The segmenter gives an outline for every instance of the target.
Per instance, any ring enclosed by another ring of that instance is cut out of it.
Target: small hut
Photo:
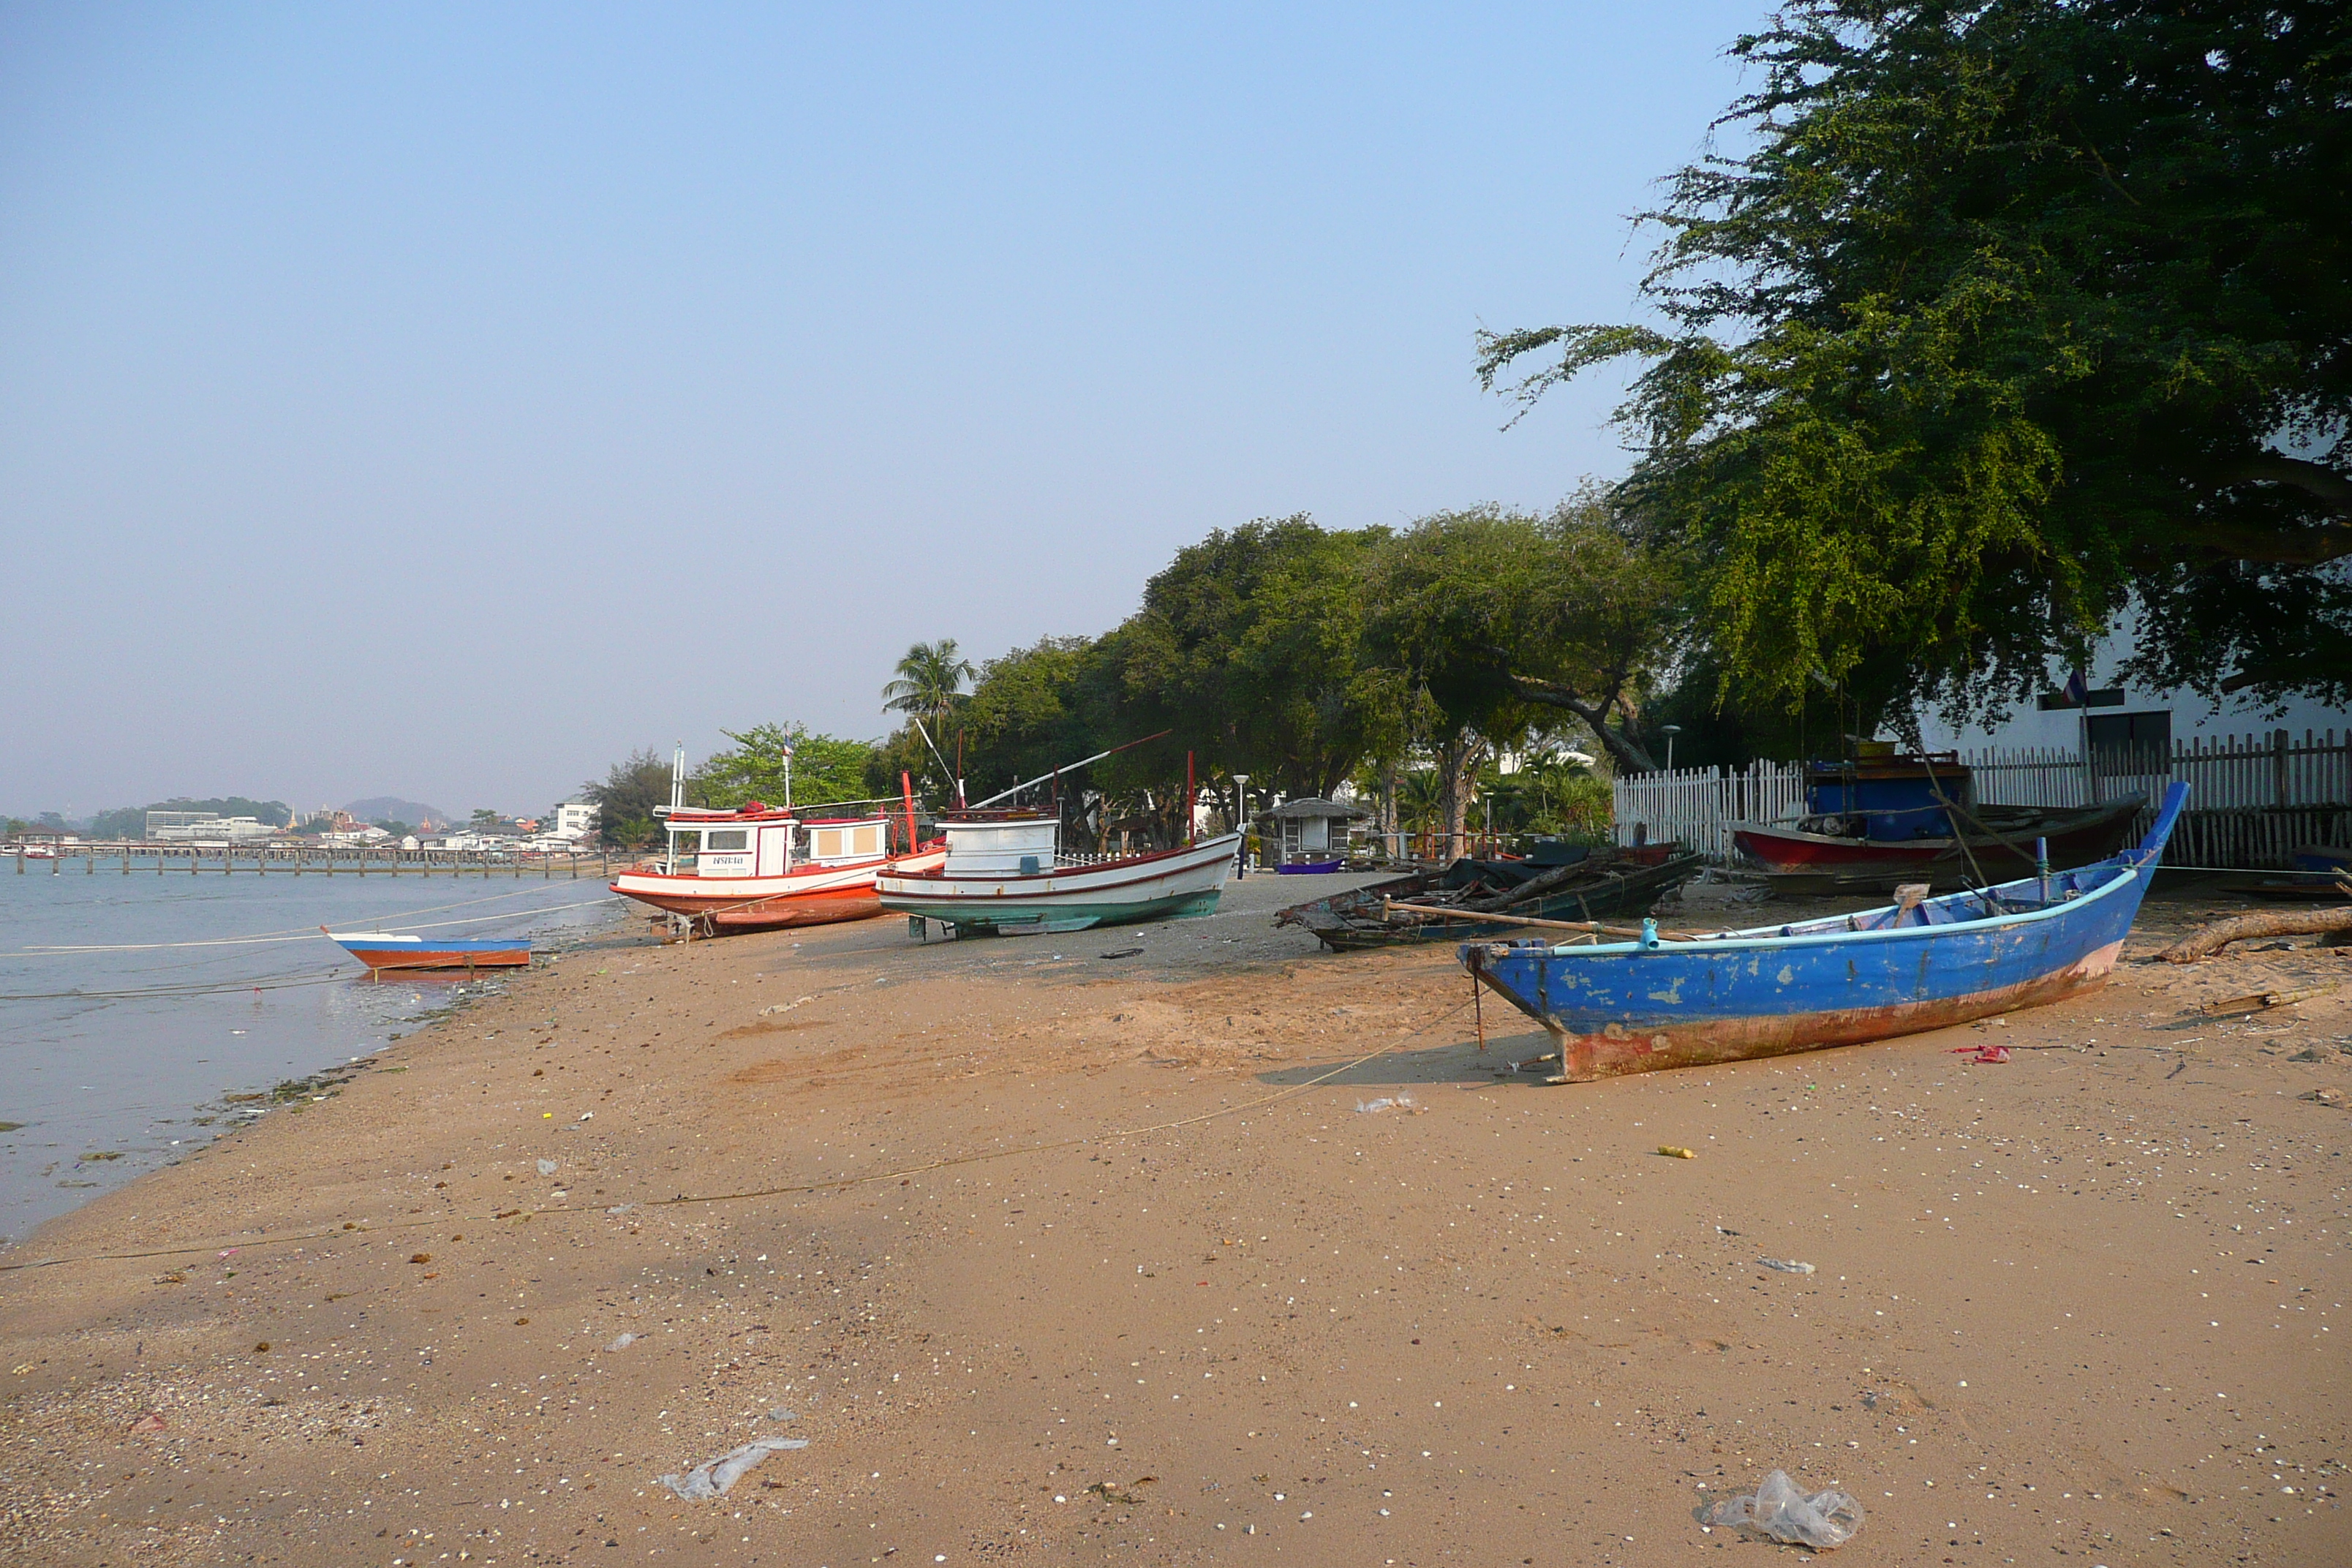
[[[1256,815],[1262,842],[1280,872],[1293,874],[1333,872],[1342,868],[1347,856],[1347,823],[1370,816],[1361,809],[1318,797],[1307,797],[1286,802]]]

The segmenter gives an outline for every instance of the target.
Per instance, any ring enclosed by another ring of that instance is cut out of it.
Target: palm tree
[[[956,640],[945,637],[934,643],[915,643],[896,665],[897,678],[882,688],[886,710],[903,711],[928,719],[935,729],[947,711],[964,695],[963,682],[976,674],[974,665],[961,658]]]

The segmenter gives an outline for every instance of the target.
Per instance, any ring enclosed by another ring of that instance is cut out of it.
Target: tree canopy
[[[914,643],[896,665],[896,677],[882,687],[885,710],[904,712],[929,720],[934,729],[964,694],[963,684],[977,673],[974,666],[961,656],[956,639],[943,638],[931,643]]]
[[[1489,387],[1543,355],[1512,388],[1523,399],[1622,355],[1648,361],[1618,416],[1639,456],[1613,499],[1692,563],[1696,650],[1734,693],[1795,706],[1816,679],[1852,685],[1877,709],[1939,698],[1957,713],[2026,697],[2128,613],[2137,679],[2200,691],[2352,698],[2352,455],[2341,442],[2352,398],[2352,15],[2339,5],[2130,0],[2000,0],[1959,5],[1802,0],[1731,49],[1761,77],[1717,126],[1748,149],[1682,169],[1653,220],[1666,231],[1643,289],[1665,327],[1587,325],[1482,335],[1478,370]]]
[[[1142,609],[1116,633],[1119,680],[1132,708],[1183,730],[1208,765],[1226,773],[1238,772],[1292,795],[1328,795],[1367,750],[1393,749],[1400,741],[1401,685],[1393,669],[1381,668],[1364,645],[1364,583],[1370,563],[1390,539],[1386,529],[1328,532],[1301,515],[1214,531],[1202,543],[1185,548],[1147,584]]]
[[[731,750],[713,754],[694,769],[688,783],[691,804],[728,809],[755,799],[774,806],[857,801],[875,794],[867,783],[867,762],[874,749],[872,743],[812,732],[804,725],[768,722],[741,732],[721,731],[737,745]],[[786,784],[786,752],[790,752],[790,784]]]
[[[888,709],[938,719],[929,748],[908,723],[879,742],[842,740],[773,722],[728,735],[736,745],[706,760],[687,780],[688,804],[782,803],[783,748],[793,747],[793,802],[896,796],[904,771],[933,807],[953,805],[959,776],[973,803],[1117,747],[1116,752],[1061,779],[1058,796],[1074,837],[1169,839],[1182,832],[1187,769],[1211,799],[1228,799],[1234,774],[1289,795],[1328,795],[1354,775],[1392,799],[1416,798],[1424,773],[1438,830],[1461,833],[1484,768],[1510,826],[1589,828],[1594,782],[1584,773],[1500,774],[1499,754],[1528,738],[1591,730],[1628,766],[1645,766],[1641,706],[1672,641],[1682,589],[1674,567],[1598,496],[1587,493],[1542,516],[1487,508],[1435,515],[1403,530],[1324,531],[1305,516],[1251,521],[1186,548],[1148,583],[1138,612],[1101,637],[1048,637],[981,663],[967,692],[953,641],[915,645],[888,689]],[[615,842],[650,840],[658,831],[652,809],[668,799],[669,764],[647,750],[585,789]]]

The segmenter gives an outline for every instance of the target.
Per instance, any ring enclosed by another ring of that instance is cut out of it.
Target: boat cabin
[[[1052,871],[1056,864],[1059,817],[1037,815],[997,816],[944,818],[940,825],[948,843],[943,874],[950,878],[964,875],[1028,875]]]
[[[669,874],[709,878],[782,877],[802,867],[845,865],[882,858],[888,854],[888,819],[884,816],[801,821],[790,813],[752,800],[733,810],[675,807],[666,818],[669,851],[666,869]]]
[[[1890,841],[1948,837],[1956,831],[1944,802],[1971,808],[1974,799],[1971,773],[1953,752],[1897,755],[1889,742],[1866,742],[1857,760],[1808,763],[1806,775],[1808,820],[1817,824],[1803,830],[1832,836]]]

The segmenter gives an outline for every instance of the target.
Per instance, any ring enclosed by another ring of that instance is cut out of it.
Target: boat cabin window
[[[809,836],[811,858],[821,860],[864,858],[878,857],[885,853],[883,839],[885,825],[877,822],[832,826],[811,827]]]
[[[710,851],[740,851],[749,848],[749,834],[747,829],[709,829],[704,836],[704,847]]]

